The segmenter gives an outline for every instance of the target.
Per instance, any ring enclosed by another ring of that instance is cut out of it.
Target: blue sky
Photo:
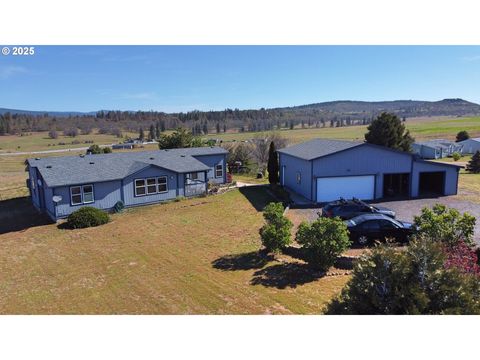
[[[480,46],[117,46],[35,46],[35,56],[0,56],[0,107],[34,110],[63,111],[93,111],[101,109],[177,111],[202,110],[220,110],[228,107],[244,109],[290,106],[334,100],[359,100],[374,101],[403,99],[434,100],[457,97],[480,103]]]

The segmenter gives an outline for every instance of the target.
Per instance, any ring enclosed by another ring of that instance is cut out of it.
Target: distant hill
[[[318,112],[342,115],[347,115],[355,117],[371,114],[375,114],[386,111],[395,113],[400,116],[410,117],[429,116],[450,116],[471,115],[480,114],[480,105],[459,98],[455,99],[446,99],[439,101],[427,101],[405,100],[375,102],[357,101],[339,101],[325,102],[284,108],[282,109],[297,110],[308,112]]]
[[[96,112],[87,112],[67,111],[63,112],[57,111],[42,111],[28,110],[24,110],[4,108],[0,108],[0,116],[6,113],[24,115],[41,116],[47,114],[52,117],[63,117],[74,116],[91,115],[95,115]]]
[[[287,112],[291,115],[308,115],[325,116],[328,118],[332,116],[349,116],[356,118],[378,114],[384,111],[395,113],[400,116],[410,117],[429,116],[452,116],[473,115],[480,114],[480,105],[457,98],[455,99],[446,99],[439,101],[400,100],[375,102],[344,100],[318,103],[288,107],[284,107],[266,110],[274,110]],[[97,111],[88,112],[68,111],[40,111],[0,108],[0,115],[7,113],[25,115],[40,116],[47,114],[51,117],[90,116],[95,115]],[[109,110],[102,110],[106,112]],[[132,113],[135,111],[128,111]]]

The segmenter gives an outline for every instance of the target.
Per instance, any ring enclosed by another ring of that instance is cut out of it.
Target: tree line
[[[94,128],[103,134],[117,135],[123,131],[138,132],[140,128],[147,129],[158,124],[162,130],[183,127],[190,129],[194,135],[202,135],[227,132],[228,131],[253,132],[268,131],[284,129],[338,127],[358,125],[369,125],[374,118],[375,114],[356,116],[341,116],[330,112],[310,111],[299,109],[266,109],[262,108],[257,110],[226,109],[221,111],[197,111],[174,113],[169,114],[156,111],[99,111],[94,114],[59,116],[52,116],[46,113],[40,115],[32,114],[5,113],[0,116],[0,135],[15,134],[44,131],[67,131],[71,129],[77,129],[83,134],[89,134]]]

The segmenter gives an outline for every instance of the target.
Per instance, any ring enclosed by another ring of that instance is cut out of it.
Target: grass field
[[[413,136],[418,140],[434,138],[438,138],[455,139],[456,134],[462,130],[467,130],[472,137],[480,136],[480,117],[469,117],[465,118],[433,118],[411,119],[407,120],[405,124]],[[289,139],[291,143],[296,143],[309,140],[315,138],[329,138],[349,140],[359,140],[363,141],[367,126],[352,126],[350,127],[329,128],[331,127],[321,128],[297,129],[291,130],[287,129],[281,130],[281,134],[285,137]],[[209,137],[217,138],[224,141],[242,141],[250,139],[254,137],[257,133],[227,133],[225,134],[213,134]]]
[[[35,133],[27,134],[23,136],[16,135],[0,136],[0,152],[21,152],[30,151],[55,150],[71,148],[87,147],[93,144],[91,143],[85,143],[85,141],[93,141],[93,143],[99,145],[117,143],[123,140],[111,135],[109,135],[94,133],[87,135],[80,135],[73,138],[61,135],[56,139],[50,139],[48,136],[48,132],[39,132]],[[126,133],[124,135],[136,136],[139,134]],[[77,144],[72,144],[72,142],[80,142]],[[65,143],[65,145],[59,145],[59,143]]]
[[[295,258],[283,255],[280,262],[257,252],[260,246],[258,230],[263,221],[260,211],[271,198],[262,188],[244,188],[220,195],[133,209],[114,216],[112,222],[101,227],[79,230],[62,230],[52,223],[0,234],[0,313],[7,314],[249,314],[280,313],[320,313],[323,307],[344,285],[349,277],[345,275],[320,277],[306,270],[305,265]]]

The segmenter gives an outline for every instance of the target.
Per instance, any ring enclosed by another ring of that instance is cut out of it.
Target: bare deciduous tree
[[[253,146],[252,149],[252,157],[257,163],[259,167],[260,171],[264,172],[268,161],[270,143],[273,141],[275,144],[275,148],[280,149],[286,147],[288,143],[288,139],[284,138],[279,132],[267,132],[256,135],[252,141]]]

